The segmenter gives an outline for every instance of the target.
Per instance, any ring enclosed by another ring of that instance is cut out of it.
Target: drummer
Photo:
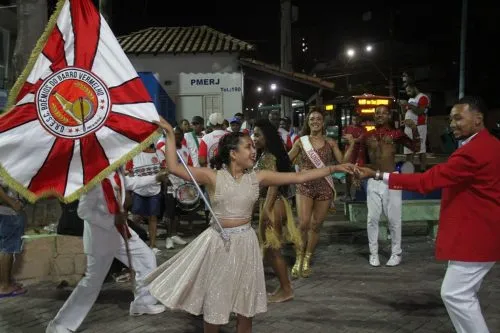
[[[176,203],[175,192],[177,188],[185,183],[184,180],[169,173],[168,178],[167,190],[165,196],[165,207],[164,218],[166,221],[167,228],[166,249],[173,249],[175,245],[185,246],[188,243],[177,234],[181,212]],[[192,166],[192,162],[189,151],[185,141],[183,131],[178,125],[174,130],[176,146],[180,156],[182,156],[185,163]],[[160,147],[162,151],[165,152],[165,146]]]
[[[401,223],[402,193],[398,190],[389,190],[388,185],[383,182],[380,175],[385,172],[395,172],[395,161],[396,145],[401,144],[414,151],[419,151],[420,140],[416,125],[412,120],[405,120],[405,125],[413,131],[413,139],[409,138],[401,129],[395,129],[393,125],[392,114],[388,106],[378,106],[375,110],[375,117],[376,129],[366,133],[360,142],[362,153],[366,149],[370,163],[365,165],[364,154],[359,154],[357,163],[371,168],[377,172],[377,177],[368,180],[367,189],[367,229],[370,253],[369,264],[373,266],[380,266],[378,251],[378,238],[380,218],[382,211],[388,220],[391,239],[391,255],[385,266],[396,266],[400,264],[402,259],[401,238]]]

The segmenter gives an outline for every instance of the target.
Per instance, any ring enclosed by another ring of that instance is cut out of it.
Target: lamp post
[[[355,55],[357,54],[357,53],[355,48],[349,47],[351,48],[347,48],[346,53],[347,59],[348,57],[347,64],[351,60],[356,58],[364,60],[370,63],[384,79],[386,81],[389,83],[389,96],[393,96],[392,80],[379,68],[373,60],[368,57],[362,55],[360,56]],[[372,45],[368,44],[364,48],[365,53],[370,54],[372,53],[374,49]],[[347,82],[349,82],[349,76],[346,76]],[[349,85],[348,83],[348,90],[350,90]]]

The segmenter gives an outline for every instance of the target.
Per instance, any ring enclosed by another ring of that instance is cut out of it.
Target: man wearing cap
[[[194,167],[201,167],[198,159],[198,152],[201,138],[206,134],[203,132],[204,120],[201,116],[193,116],[191,123],[192,131],[183,134],[185,139],[187,148],[188,148],[192,163]]]
[[[239,117],[237,113],[234,117],[229,120],[230,128],[227,129],[228,132],[241,132],[247,134],[249,134],[249,131],[245,129],[242,129],[242,121],[240,117]]]
[[[209,123],[212,127],[213,131],[208,134],[204,135],[200,141],[198,153],[198,158],[200,166],[204,167],[206,166],[210,166],[210,159],[215,156],[216,151],[220,138],[226,134],[227,132],[223,130],[222,126],[224,121],[224,116],[220,113],[212,113],[209,117]]]
[[[242,132],[246,131],[245,130],[249,133],[250,133],[251,127],[249,123],[245,118],[244,114],[240,112],[239,112],[235,114],[234,117],[238,117],[240,120],[242,124],[241,127]]]

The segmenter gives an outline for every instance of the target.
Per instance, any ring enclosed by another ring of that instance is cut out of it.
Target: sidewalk
[[[295,299],[290,302],[270,305],[266,314],[258,315],[254,321],[254,333],[340,332],[363,333],[371,332],[386,333],[419,333],[454,332],[439,294],[440,286],[447,264],[433,260],[433,242],[425,236],[409,236],[408,231],[412,226],[404,226],[403,246],[404,254],[402,266],[396,267],[384,267],[374,268],[368,265],[367,258],[366,234],[361,230],[356,231],[345,224],[329,220],[325,223],[317,253],[313,263],[313,275],[309,278],[294,281]],[[115,333],[136,332],[169,332],[173,333],[202,332],[203,323],[201,317],[196,317],[180,312],[167,312],[154,316],[128,317],[128,304],[133,299],[129,284],[110,283],[105,286],[97,302],[79,330],[86,333],[97,332]],[[27,295],[11,299],[0,299],[0,333],[42,333],[71,291],[57,288],[52,284],[31,285]],[[480,293],[481,305],[491,332],[500,332],[500,268],[497,264],[486,278]],[[269,273],[266,277],[268,290],[273,290],[277,285],[276,278]],[[384,244],[381,253],[382,264],[388,259],[388,244]],[[177,252],[163,250],[159,264]],[[236,332],[234,320],[220,332]],[[291,249],[285,249],[285,255],[291,254]]]

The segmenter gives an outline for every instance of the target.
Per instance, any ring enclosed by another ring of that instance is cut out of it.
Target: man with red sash
[[[130,303],[129,315],[157,314],[165,311],[165,307],[157,302],[156,298],[152,297],[142,279],[157,267],[155,256],[152,251],[126,223],[126,213],[122,211],[125,197],[125,190],[131,191],[160,182],[166,178],[166,172],[151,176],[137,177],[123,177],[122,171],[118,170],[103,180],[101,184],[96,186],[79,199],[78,214],[84,221],[84,230],[83,239],[84,251],[87,257],[87,269],[85,275],[80,281],[56,316],[48,325],[45,333],[69,333],[77,330],[87,315],[98,296],[107,273],[115,257],[128,266],[130,258],[135,275],[134,301]]]
[[[450,126],[456,138],[462,141],[461,145],[449,158],[446,162],[435,166],[424,173],[412,174],[403,174],[385,173],[366,168],[359,168],[359,176],[375,178],[388,184],[389,188],[399,190],[404,189],[426,194],[442,187],[442,194],[439,226],[436,244],[436,259],[441,260],[448,260],[448,267],[441,288],[441,296],[457,333],[488,333],[489,331],[482,315],[477,294],[485,276],[500,258],[500,173],[498,169],[500,165],[500,141],[489,133],[484,126],[484,115],[487,109],[481,99],[476,97],[463,97],[452,109],[450,115],[451,121]]]

